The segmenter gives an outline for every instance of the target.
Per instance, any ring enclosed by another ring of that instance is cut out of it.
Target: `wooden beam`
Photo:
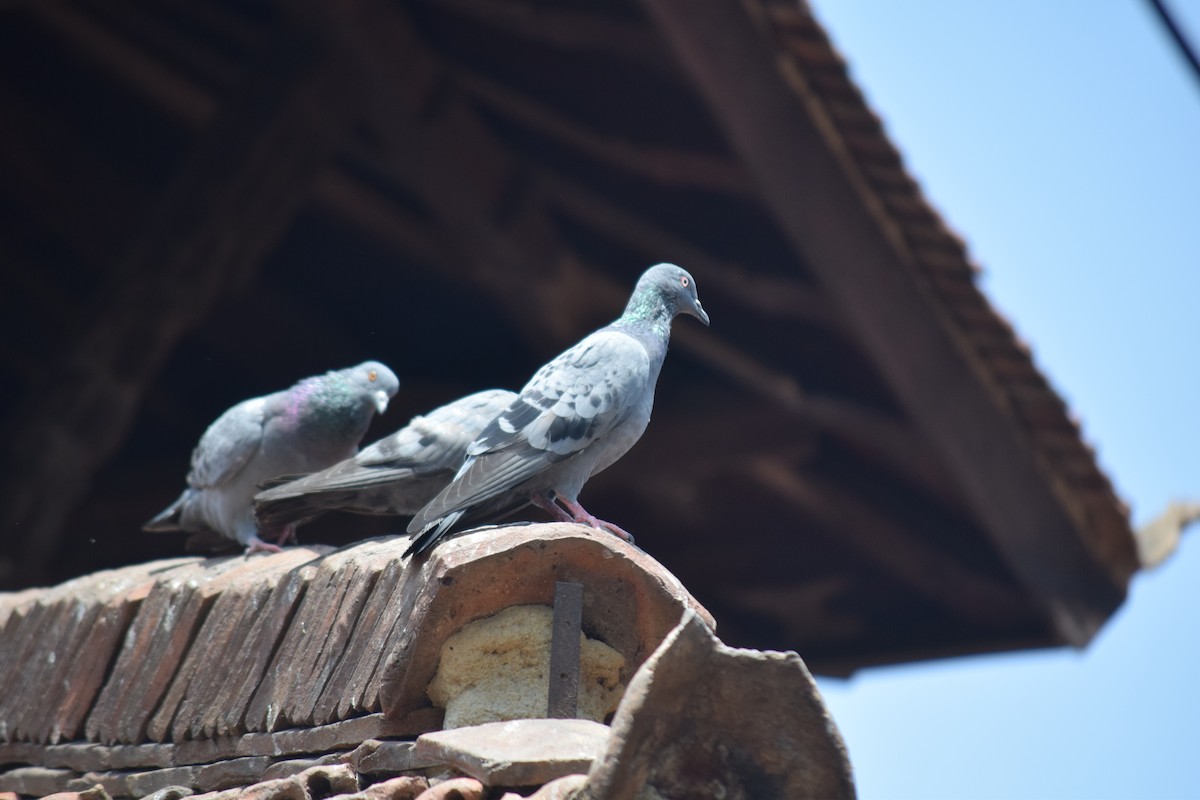
[[[93,318],[85,322],[78,340],[66,342],[6,421],[6,479],[0,494],[0,537],[7,552],[18,553],[22,582],[39,581],[66,518],[87,491],[94,471],[114,453],[132,422],[146,386],[180,337],[202,319],[221,295],[244,285],[304,201],[332,150],[335,132],[346,116],[339,102],[344,95],[331,73],[309,70],[303,44],[282,33],[240,84],[239,93],[217,115],[154,208],[146,224],[114,265]]]
[[[813,98],[785,77],[774,43],[745,3],[696,3],[691,0],[642,0],[752,174],[778,224],[839,306],[917,425],[934,444],[957,478],[969,503],[1013,569],[1041,602],[1065,641],[1083,646],[1123,600],[1125,591],[1085,545],[1077,525],[1056,493],[1022,430],[992,395],[945,313],[915,276],[911,262],[847,164],[847,153]]]
[[[960,618],[987,628],[1002,628],[1029,608],[1013,590],[965,566],[951,556],[927,544],[916,534],[905,529],[902,524],[873,510],[864,498],[814,474],[799,472],[777,461],[765,459],[749,468],[761,484],[785,502],[816,521],[842,544],[851,547],[878,570],[896,580],[914,594],[930,600]]]
[[[745,399],[736,403],[727,400],[728,395],[720,395],[707,405],[688,411],[666,410],[656,411],[653,421],[640,443],[622,458],[622,477],[605,478],[623,484],[635,484],[668,476],[708,474],[727,471],[746,461],[758,462],[764,459],[786,460],[790,463],[809,460],[818,453],[820,427],[801,415],[780,415],[777,407],[768,400]],[[718,416],[722,422],[719,426],[712,423]]]
[[[143,211],[147,188],[132,185],[128,177],[92,152],[81,134],[40,113],[0,82],[0,142],[0,195],[5,195],[31,215],[36,222],[68,243],[86,267],[96,269],[119,252],[121,237],[131,225],[131,219]]]
[[[965,503],[953,479],[930,444],[910,422],[830,396],[812,395],[805,400],[804,412],[808,418],[853,450],[871,461],[884,467],[949,509],[966,509]]]
[[[448,68],[420,37],[400,6],[373,0],[348,5],[313,2],[286,6],[293,17],[344,59],[347,69],[357,76],[365,116],[387,151],[375,162],[430,209],[432,223],[450,248],[461,278],[488,292],[531,342],[563,343],[576,336],[575,322],[586,314],[591,299],[560,291],[578,280],[578,270],[557,243],[551,221],[527,193],[523,167],[494,137],[461,96],[452,91]]]
[[[581,10],[567,10],[546,5],[517,3],[498,3],[491,0],[425,0],[425,4],[441,13],[448,12],[490,28],[500,34],[527,41],[575,51],[589,51],[661,71],[678,72],[678,64],[664,52],[663,43],[654,31],[642,25]]]
[[[121,38],[62,0],[41,0],[26,6],[54,30],[69,40],[74,48],[99,62],[144,96],[152,98],[176,117],[195,124],[210,119],[216,110],[215,100],[192,82],[181,78],[158,61]]]
[[[450,270],[454,268],[453,250],[431,233],[429,225],[368,186],[348,175],[341,169],[330,169],[322,174],[317,181],[315,199],[324,208],[347,224],[358,228],[408,259],[415,259],[431,267]]]
[[[722,192],[739,196],[749,195],[752,189],[739,165],[719,156],[698,152],[689,152],[641,144],[601,134],[499,82],[460,67],[454,70],[455,84],[493,111],[550,139],[555,140],[593,159],[657,184]]]
[[[217,100],[202,87],[128,41],[117,36],[100,23],[58,0],[30,5],[44,22],[71,41],[72,45],[110,72],[128,87],[190,128],[198,130],[211,119],[217,108]],[[339,169],[332,168],[320,174],[316,187],[316,200],[344,221],[368,231],[379,240],[405,254],[442,266],[450,266],[449,251],[430,236],[426,225],[404,214],[376,192]],[[224,16],[208,20],[246,46],[252,44],[253,34]],[[184,13],[211,16],[216,7],[172,0]],[[9,139],[14,120],[7,116],[0,118],[0,129]],[[87,225],[71,224],[66,229],[73,235],[87,229]],[[25,166],[28,160],[23,158],[13,163]],[[115,178],[105,183],[120,187]],[[47,207],[60,207],[57,203],[47,202]],[[14,152],[29,152],[19,147]]]
[[[160,52],[169,52],[174,63],[187,63],[189,74],[201,76],[208,85],[229,86],[239,78],[240,70],[236,58],[231,58],[222,41],[213,37],[198,36],[195,28],[180,24],[178,18],[172,13],[163,14],[158,4],[147,6],[105,2],[101,0],[73,0],[70,13],[89,16],[99,24],[112,29],[116,37],[125,42],[148,43]]]
[[[625,245],[641,251],[651,261],[669,256],[688,268],[705,288],[710,286],[726,298],[773,317],[795,319],[836,331],[843,329],[840,317],[831,312],[830,305],[817,288],[797,280],[767,276],[753,265],[715,259],[693,243],[661,229],[643,216],[632,213],[588,188],[543,168],[538,174],[538,186],[552,206],[599,232]]]

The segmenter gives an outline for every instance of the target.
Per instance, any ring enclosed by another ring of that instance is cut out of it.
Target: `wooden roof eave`
[[[646,7],[709,106],[757,184],[763,200],[790,241],[843,312],[911,418],[959,478],[962,494],[1018,578],[1033,594],[1063,640],[1077,646],[1085,644],[1125,597],[1122,566],[1105,563],[1094,553],[1023,431],[997,400],[944,308],[913,275],[903,238],[880,210],[878,200],[848,163],[846,146],[812,99],[797,91],[797,75],[785,76],[776,48],[766,45],[759,23],[745,4],[696,4],[683,0],[643,0]]]

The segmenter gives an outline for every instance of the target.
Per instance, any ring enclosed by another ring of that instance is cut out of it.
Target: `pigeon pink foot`
[[[248,545],[245,551],[245,555],[248,556],[258,552],[277,553],[283,552],[279,545],[266,542],[254,535],[250,540]]]
[[[588,512],[577,502],[559,496],[555,498],[570,512],[572,521],[590,526],[594,528],[605,530],[632,544],[635,538],[622,528],[613,523],[598,518]]]

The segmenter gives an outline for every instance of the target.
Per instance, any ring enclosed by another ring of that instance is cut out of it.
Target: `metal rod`
[[[580,649],[583,587],[580,583],[558,581],[555,585],[549,676],[548,701],[548,718],[573,718],[577,716],[580,669]]]

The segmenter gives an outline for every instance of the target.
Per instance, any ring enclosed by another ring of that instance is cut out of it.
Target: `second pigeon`
[[[319,470],[353,455],[375,412],[383,413],[400,384],[392,370],[373,360],[352,367],[305,379],[286,390],[244,401],[225,411],[206,431],[193,451],[186,489],[174,503],[143,526],[146,531],[214,532],[244,545],[248,553],[275,550],[294,535],[291,525],[269,533],[278,543],[263,541],[253,514],[252,502],[260,484],[277,476]]]
[[[479,435],[485,426],[511,403],[517,394],[506,390],[493,389],[480,392],[459,399],[413,419],[405,427],[365,448],[355,456],[318,472],[293,479],[259,493],[255,499],[255,513],[262,528],[271,529],[305,522],[332,510],[374,515],[412,516],[449,483],[466,457],[466,449]]]

